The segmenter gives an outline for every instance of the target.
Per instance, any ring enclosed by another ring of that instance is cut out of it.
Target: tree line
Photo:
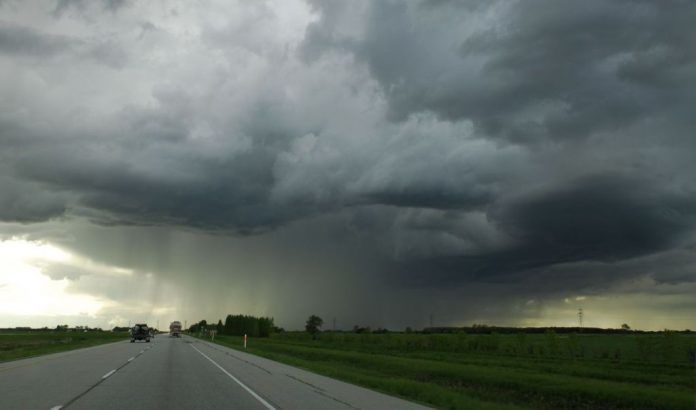
[[[218,320],[218,324],[208,324],[205,319],[189,327],[189,333],[209,332],[211,330],[215,330],[217,334],[224,335],[241,336],[246,334],[250,337],[269,337],[271,333],[279,330],[274,324],[274,319],[271,317],[257,317],[249,315],[234,315],[228,314],[223,324],[222,320]]]

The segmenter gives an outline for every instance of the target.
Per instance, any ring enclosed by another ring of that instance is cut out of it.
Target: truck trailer
[[[182,327],[180,322],[178,321],[173,321],[170,325],[170,336],[173,337],[180,337],[181,335],[181,331]]]

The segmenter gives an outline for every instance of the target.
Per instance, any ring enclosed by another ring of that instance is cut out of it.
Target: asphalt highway
[[[148,343],[127,341],[15,361],[0,364],[0,408],[5,409],[288,409],[422,409],[426,407],[266,359],[188,337],[176,338],[160,335]]]

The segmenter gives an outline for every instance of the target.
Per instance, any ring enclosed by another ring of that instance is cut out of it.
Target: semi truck
[[[182,327],[180,322],[178,321],[173,321],[170,325],[170,336],[173,337],[180,337],[181,335],[181,331]]]

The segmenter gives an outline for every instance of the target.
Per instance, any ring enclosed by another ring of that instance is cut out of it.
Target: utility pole
[[[434,318],[432,312],[429,317],[430,327],[431,329],[433,326]]]
[[[583,313],[583,309],[581,308],[579,308],[577,313],[579,326],[582,330],[583,324],[583,318],[584,314]]]
[[[336,329],[336,319],[334,316],[333,321],[333,330],[335,333]]]

